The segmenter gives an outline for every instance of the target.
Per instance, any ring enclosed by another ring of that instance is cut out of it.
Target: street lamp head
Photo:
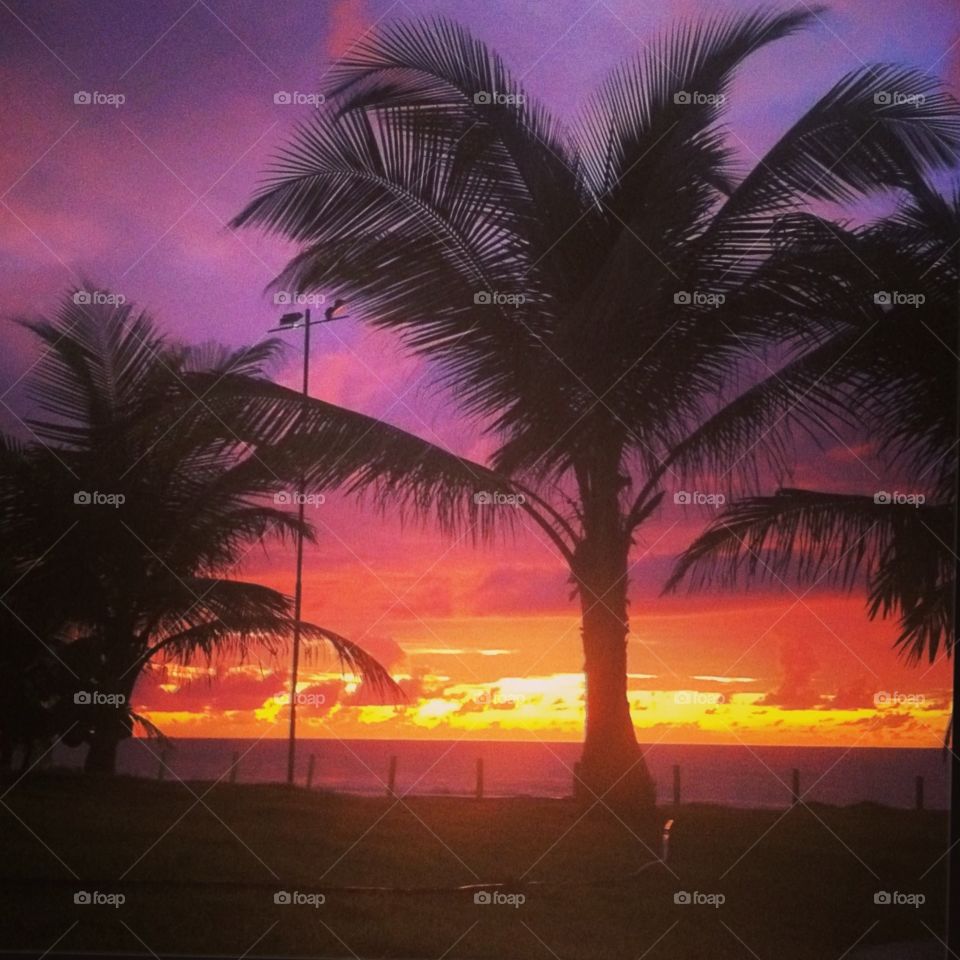
[[[292,327],[297,325],[304,317],[303,313],[297,312],[291,312],[280,316],[279,323],[281,327]]]
[[[326,322],[330,322],[336,319],[345,319],[342,317],[336,317],[334,313],[347,303],[344,299],[337,298],[332,305],[325,310],[324,317]]]

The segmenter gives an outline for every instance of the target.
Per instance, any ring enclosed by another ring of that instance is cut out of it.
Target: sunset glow
[[[293,251],[275,239],[226,229],[297,118],[297,108],[275,106],[274,91],[318,88],[333,59],[390,11],[387,2],[336,0],[332,3],[291,5],[275,19],[268,4],[243,4],[229,30],[201,5],[174,22],[155,23],[156,46],[136,42],[123,17],[91,23],[71,4],[58,24],[37,25],[57,54],[10,21],[2,75],[7,98],[44,105],[17,118],[17,140],[6,137],[0,167],[7,191],[0,215],[0,257],[17,282],[4,284],[0,306],[5,316],[44,312],[78,276],[104,281],[153,311],[176,337],[253,343],[275,322],[277,312],[264,291]],[[579,739],[583,728],[583,685],[577,602],[564,566],[540,532],[522,521],[515,535],[484,546],[455,541],[333,492],[307,515],[319,538],[306,557],[305,617],[357,641],[388,666],[409,697],[402,705],[381,704],[327,660],[308,664],[298,690],[323,699],[300,710],[303,737]],[[710,508],[677,507],[668,496],[636,545],[631,569],[630,704],[642,741],[934,747],[944,738],[949,664],[910,666],[893,651],[894,623],[868,620],[860,588],[848,594],[775,583],[759,591],[659,596],[674,559],[710,519]],[[932,0],[907,13],[899,0],[840,0],[812,30],[759,53],[738,76],[731,94],[731,141],[742,165],[751,162],[831,83],[866,60],[911,62],[956,83],[960,73],[957,8],[946,0]],[[444,0],[429,9],[455,15],[505,54],[530,88],[568,118],[613,65],[639,48],[641,37],[704,6],[681,0],[660,4],[613,2],[586,9],[568,2],[525,11],[529,30],[515,31],[509,3],[471,5]],[[494,445],[478,424],[459,420],[430,367],[402,352],[395,338],[350,320],[319,329],[314,344],[313,395],[373,414],[482,462]],[[173,736],[242,737],[286,735],[287,651],[240,665],[227,657],[212,665],[154,667],[135,690],[134,708]],[[838,438],[823,450],[803,448],[788,482],[865,493],[896,483],[879,475],[875,451],[861,439]],[[4,428],[24,433],[13,412],[35,358],[24,331],[7,325],[0,374],[12,393],[0,412]],[[242,575],[292,593],[291,549],[270,542],[247,557]],[[81,74],[105,89],[120,81],[127,95],[124,108],[77,113],[73,100]],[[293,337],[279,381],[298,386],[301,360]],[[722,3],[723,10],[754,8],[752,0]],[[783,63],[802,63],[804,71],[783,73]],[[282,64],[261,52],[283,50]],[[717,488],[734,495],[723,476]]]
[[[651,668],[649,673],[630,672],[630,706],[639,738],[648,743],[684,743],[931,747],[941,742],[949,714],[949,674],[946,666],[911,668],[889,650],[889,624],[863,624],[860,600],[844,596],[805,601],[810,606],[791,611],[789,603],[768,597],[753,603],[657,601],[664,612],[634,617],[630,662]],[[486,618],[474,617],[397,621],[392,642],[382,638],[369,646],[380,654],[391,650],[393,674],[410,697],[407,703],[394,706],[366,702],[362,685],[334,670],[312,668],[300,674],[298,715],[303,737],[579,740],[583,723],[583,676],[577,670],[578,621],[573,616]],[[286,735],[287,672],[284,664],[267,658],[259,665],[181,668],[171,665],[142,683],[137,707],[171,735],[213,737],[282,737]],[[510,647],[493,650],[463,640],[491,636]],[[837,637],[856,623],[855,639]],[[703,637],[710,637],[709,658],[703,655]]]

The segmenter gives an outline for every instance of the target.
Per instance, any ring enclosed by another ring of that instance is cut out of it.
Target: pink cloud
[[[365,0],[335,0],[330,9],[330,18],[326,40],[327,55],[332,59],[339,57],[346,53],[350,47],[370,26],[370,20],[365,8]]]

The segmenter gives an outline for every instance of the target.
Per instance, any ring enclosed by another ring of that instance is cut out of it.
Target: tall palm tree
[[[20,625],[18,635],[4,634],[3,661],[33,667],[47,678],[42,707],[54,712],[67,742],[88,742],[87,771],[113,773],[118,743],[132,731],[131,699],[137,679],[151,662],[227,653],[242,658],[256,645],[275,653],[294,627],[289,597],[265,586],[228,577],[249,550],[267,536],[297,532],[298,519],[263,499],[276,490],[277,479],[184,383],[190,375],[259,377],[280,346],[274,341],[232,352],[215,346],[189,347],[166,340],[150,317],[98,290],[95,298],[80,290],[66,299],[54,319],[25,322],[42,351],[29,380],[34,415],[26,419],[37,441],[25,445],[0,437],[0,511],[4,533],[4,617]],[[363,676],[383,693],[395,688],[386,671],[362,649],[331,630],[306,623],[301,626],[310,645],[329,644],[344,667]]]
[[[831,318],[805,316],[779,291],[764,292],[762,269],[778,247],[777,222],[813,203],[851,203],[876,190],[902,186],[910,169],[947,166],[960,144],[956,104],[932,81],[904,67],[878,66],[856,71],[823,95],[745,175],[738,173],[722,121],[733,74],[749,54],[808,25],[816,13],[809,9],[714,18],[696,25],[680,25],[613,72],[571,130],[525,93],[497,55],[455,23],[439,20],[394,23],[367,34],[334,69],[325,106],[299,127],[256,196],[236,220],[283,235],[301,246],[277,283],[298,291],[335,290],[372,326],[395,331],[410,349],[432,362],[470,420],[499,443],[487,466],[471,463],[410,433],[317,400],[300,409],[298,398],[283,390],[227,382],[221,394],[243,397],[230,414],[265,444],[285,431],[273,454],[307,470],[307,482],[375,492],[438,515],[442,528],[477,525],[487,533],[511,513],[474,501],[477,491],[510,491],[524,495],[523,513],[552,543],[569,568],[581,602],[587,721],[580,776],[592,800],[632,808],[652,802],[654,791],[636,740],[627,695],[628,578],[635,533],[681,474],[735,459],[760,441],[772,410],[751,418],[742,411],[743,383],[771,377],[758,359],[798,348]]]

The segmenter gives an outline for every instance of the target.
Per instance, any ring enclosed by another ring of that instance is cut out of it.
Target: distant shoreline
[[[736,743],[705,743],[685,741],[657,742],[653,743],[638,741],[641,748],[667,750],[673,748],[694,749],[722,749],[807,750],[905,751],[943,752],[943,746],[905,746],[890,744],[885,745],[850,743],[814,745],[782,743],[778,744],[760,743],[744,740]],[[580,745],[582,741],[577,739],[570,740],[542,738],[535,739],[513,738],[494,739],[488,738],[433,738],[429,737],[405,738],[319,736],[315,737],[298,736],[298,743],[367,743],[453,744],[458,743],[496,745]],[[174,743],[181,742],[232,742],[262,743],[288,742],[285,735],[258,737],[208,737],[167,735],[167,739]],[[149,742],[154,738],[137,735],[131,739]]]
[[[937,748],[818,747],[682,744],[641,745],[661,803],[671,802],[678,787],[682,803],[709,803],[740,809],[783,809],[791,803],[796,782],[803,801],[844,807],[868,801],[906,810],[917,806],[919,792],[926,809],[936,810],[948,807],[947,768]],[[481,780],[484,796],[562,798],[573,795],[575,770],[582,748],[577,741],[423,740],[310,738],[298,740],[295,782],[319,790],[358,796],[381,796],[393,790],[402,796],[475,796]],[[174,738],[167,744],[140,738],[121,743],[117,772],[144,780],[223,781],[241,783],[283,783],[287,775],[287,744],[284,738]],[[50,756],[50,765],[67,770],[81,767],[85,750],[58,748]]]

